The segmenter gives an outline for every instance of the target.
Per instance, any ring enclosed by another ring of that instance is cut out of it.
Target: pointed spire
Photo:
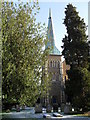
[[[49,18],[51,18],[51,8],[49,8]]]
[[[56,48],[55,43],[54,37],[53,26],[51,15],[51,8],[49,8],[49,13],[48,26],[48,40],[49,40],[46,46],[44,47],[47,48],[49,47],[52,48],[50,52],[50,54],[60,54],[60,51]]]

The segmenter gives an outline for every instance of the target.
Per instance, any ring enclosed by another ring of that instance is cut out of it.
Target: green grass
[[[90,117],[90,115],[88,114],[76,114],[76,116],[81,116],[86,117]]]
[[[75,112],[71,112],[65,115],[69,115],[78,116],[86,117],[90,117],[90,113],[86,112],[88,113],[80,112],[73,111]]]

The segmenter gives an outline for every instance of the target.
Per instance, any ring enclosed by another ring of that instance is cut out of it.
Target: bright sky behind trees
[[[66,29],[63,23],[63,19],[65,18],[65,13],[64,15],[65,8],[68,3],[72,3],[73,5],[74,6],[75,6],[77,11],[79,12],[79,16],[82,18],[84,18],[84,22],[85,22],[87,26],[88,24],[88,2],[76,2],[78,3],[74,2],[41,2],[39,3],[40,9],[39,14],[37,16],[37,21],[44,23],[45,21],[47,27],[48,25],[48,20],[49,12],[49,8],[51,8],[53,22],[55,37],[54,35],[55,39],[55,43],[57,47],[60,51],[61,53],[62,49],[61,48],[62,44],[62,40],[66,33]],[[88,35],[88,30],[87,33]]]
[[[63,19],[65,18],[65,13],[64,15],[65,8],[68,3],[72,3],[73,5],[74,6],[75,6],[77,11],[79,12],[79,16],[82,18],[84,18],[84,22],[85,22],[87,26],[88,24],[88,0],[80,0],[76,2],[73,0],[39,0],[39,4],[40,8],[39,14],[37,16],[37,22],[45,23],[47,28],[48,24],[48,20],[49,12],[49,8],[51,8],[53,22],[54,30],[55,36],[54,34],[55,39],[55,43],[57,47],[60,51],[61,53],[62,49],[61,48],[62,44],[62,40],[66,33],[66,29],[63,23]],[[9,0],[7,1],[12,1],[16,3],[17,2],[18,4],[18,0]],[[30,1],[34,1],[32,0],[19,0],[23,2]],[[88,31],[87,29],[87,33],[88,35]],[[38,0],[33,0],[36,1]]]

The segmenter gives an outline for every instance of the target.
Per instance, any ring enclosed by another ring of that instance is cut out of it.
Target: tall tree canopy
[[[67,102],[71,102],[72,105],[80,110],[81,107],[84,111],[85,110],[90,108],[90,75],[90,71],[88,71],[89,67],[89,63],[88,59],[89,55],[88,50],[89,52],[88,38],[86,34],[87,27],[85,23],[84,24],[84,19],[81,19],[79,16],[78,12],[76,10],[76,6],[75,8],[72,4],[68,4],[66,8],[65,9],[65,15],[64,24],[66,27],[67,33],[63,39],[62,42],[64,43],[62,47],[63,49],[62,54],[64,55],[66,62],[66,64],[70,65],[70,70],[67,71],[68,77],[69,78],[67,82],[66,80],[66,93],[68,96]]]
[[[65,39],[64,37],[62,41],[64,43],[62,47],[63,48],[63,52],[62,53],[64,56],[67,64],[72,65],[76,65],[85,67],[86,64],[87,66],[88,50],[87,37],[86,32],[87,28],[85,22],[84,24],[84,19],[81,19],[79,16],[77,10],[76,12],[76,7],[72,7],[74,6],[72,4],[68,4],[67,7],[65,11],[65,16],[64,23],[65,27],[66,25],[67,35],[65,35]]]
[[[28,105],[34,105],[38,97],[42,93],[40,92],[42,85],[41,87],[42,73],[42,67],[46,59],[48,54],[48,50],[45,50],[45,51],[42,49],[44,45],[47,40],[47,34],[46,29],[44,23],[42,26],[41,23],[36,23],[36,16],[40,8],[39,7],[38,2],[28,3],[23,4],[25,3],[18,2],[18,4],[14,4],[13,2],[3,2],[2,5],[2,67],[3,65],[2,74],[2,89],[3,99],[3,103],[14,103],[14,102],[23,104],[25,103]]]

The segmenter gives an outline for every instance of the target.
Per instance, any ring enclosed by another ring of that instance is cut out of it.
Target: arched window
[[[50,67],[52,67],[52,60],[50,63]]]
[[[66,81],[66,75],[65,77],[65,83]]]
[[[55,68],[58,66],[56,65],[57,63],[55,60]]]
[[[58,60],[58,69],[60,66],[60,62]]]
[[[48,68],[50,64],[49,65],[49,60],[48,63]]]
[[[53,62],[53,68],[54,66],[54,60]]]

